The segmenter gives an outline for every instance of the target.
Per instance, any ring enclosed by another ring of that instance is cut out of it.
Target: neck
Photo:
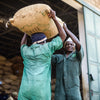
[[[66,51],[66,56],[67,56],[73,52],[71,51]]]
[[[66,51],[65,53],[68,55],[74,51]]]

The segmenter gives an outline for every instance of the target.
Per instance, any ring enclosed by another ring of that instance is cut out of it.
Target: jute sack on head
[[[47,12],[49,12],[51,8],[47,5],[45,4],[36,4],[28,6],[27,6],[23,8],[22,8],[16,12],[14,16],[9,20],[12,25],[16,27],[23,32],[29,35],[30,37],[31,35],[32,34],[38,32],[42,32],[48,37],[46,38],[51,38],[58,34],[58,31],[56,26],[54,22],[51,18],[48,17]],[[63,23],[61,19],[57,17],[58,21],[62,24],[60,25],[63,25]]]

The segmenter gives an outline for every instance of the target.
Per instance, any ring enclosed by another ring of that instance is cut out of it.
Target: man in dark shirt
[[[67,35],[71,38],[66,41],[64,46],[65,50],[65,54],[64,55],[58,54],[53,55],[52,58],[52,65],[53,63],[56,67],[56,79],[55,96],[55,100],[81,100],[80,89],[80,83],[79,76],[81,72],[81,64],[82,60],[84,53],[83,55],[83,50],[81,45],[79,41],[75,35],[68,29],[65,23],[64,22],[63,27],[67,34]]]

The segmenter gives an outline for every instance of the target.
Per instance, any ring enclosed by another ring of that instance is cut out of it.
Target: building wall
[[[84,1],[93,6],[99,9],[100,11],[100,0],[84,0]]]

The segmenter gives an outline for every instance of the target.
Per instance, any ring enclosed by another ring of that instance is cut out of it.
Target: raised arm
[[[56,25],[59,33],[59,35],[61,38],[63,42],[64,42],[64,41],[66,38],[66,34],[63,28],[60,24],[56,18],[56,12],[51,9],[49,14],[47,15],[51,18],[52,18]]]
[[[27,34],[25,32],[24,35],[22,38],[21,43],[21,47],[23,44],[27,44]]]
[[[81,47],[80,41],[78,39],[68,28],[65,22],[63,25],[63,27],[64,29],[67,34],[68,36],[69,34],[69,36],[73,41],[76,45],[76,49],[79,51]]]

